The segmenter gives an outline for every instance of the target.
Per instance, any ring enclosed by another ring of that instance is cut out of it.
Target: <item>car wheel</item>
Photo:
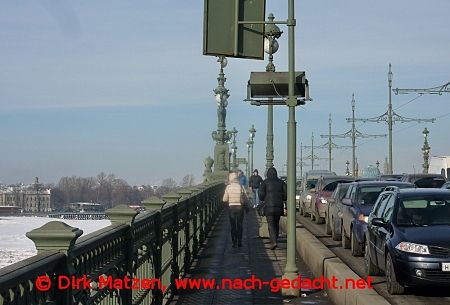
[[[331,227],[329,221],[328,215],[326,213],[325,215],[325,233],[329,235],[332,233]]]
[[[331,222],[331,231],[332,239],[335,241],[340,241],[341,239],[341,234],[340,230],[337,229],[335,223],[334,224],[334,220],[332,217]]]
[[[376,265],[372,263],[368,247],[368,242],[366,239],[365,246],[364,258],[365,270],[368,276],[369,275],[378,275],[380,274],[380,270]]]
[[[355,235],[352,229],[350,238],[351,240],[351,252],[353,256],[361,256],[362,254],[362,245],[358,240],[356,237],[356,233]]]
[[[404,286],[401,285],[397,282],[395,272],[390,254],[388,253],[387,252],[386,265],[386,272],[385,270],[386,276],[386,283],[388,292],[393,295],[398,294],[403,294],[404,292]]]
[[[344,228],[341,224],[341,229],[342,247],[345,249],[349,249],[350,247],[350,239],[347,237],[346,237]]]

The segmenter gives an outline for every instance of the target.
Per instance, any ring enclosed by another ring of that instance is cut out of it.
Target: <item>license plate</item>
[[[442,263],[442,271],[450,272],[450,263]]]

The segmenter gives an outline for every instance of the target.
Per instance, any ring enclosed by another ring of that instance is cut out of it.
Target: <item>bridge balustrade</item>
[[[111,221],[112,225],[82,237],[82,231],[59,221],[53,221],[26,234],[34,242],[39,254],[4,268],[0,269],[0,305],[35,305],[39,304],[68,305],[88,304],[96,305],[127,304],[138,305],[158,305],[166,303],[176,292],[174,279],[184,276],[188,271],[206,237],[223,206],[221,202],[225,184],[217,182],[198,186],[165,196],[161,199],[155,198],[144,202],[145,210],[140,213],[124,205],[117,206],[105,212]],[[135,289],[120,289],[120,285],[126,277],[140,279],[148,279],[153,287],[139,287]],[[62,289],[58,281],[65,285],[70,282],[61,279],[85,278],[89,282],[85,286],[82,282],[78,288],[72,280],[69,287]],[[42,280],[39,290],[36,281]]]

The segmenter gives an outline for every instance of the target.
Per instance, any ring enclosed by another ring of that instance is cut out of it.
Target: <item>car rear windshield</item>
[[[399,206],[399,209],[397,215],[397,224],[400,226],[420,226],[443,225],[450,225],[450,193],[449,195],[445,195],[429,197],[413,198],[403,199]]]
[[[337,180],[339,181],[334,181],[329,183],[324,186],[323,190],[326,191],[333,192],[336,188],[339,183],[348,183],[351,181],[345,181]]]
[[[316,186],[318,179],[308,179],[306,183],[306,189],[308,189],[308,190],[316,187]]]
[[[357,199],[360,204],[369,205],[374,205],[380,193],[384,190],[386,186],[364,186],[360,188]]]
[[[438,177],[426,177],[416,180],[414,183],[417,187],[422,188],[441,188],[444,183],[446,182],[445,179]]]

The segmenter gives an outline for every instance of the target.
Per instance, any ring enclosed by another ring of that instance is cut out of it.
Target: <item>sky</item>
[[[213,156],[214,144],[210,134],[217,129],[216,104],[213,91],[216,87],[219,68],[216,57],[203,55],[203,1],[176,1],[60,0],[14,1],[0,0],[0,129],[2,133],[0,156],[0,183],[31,183],[37,175],[42,183],[57,183],[62,176],[94,176],[101,172],[113,173],[133,184],[158,184],[167,177],[179,181],[189,173],[201,183],[205,157]],[[415,0],[380,1],[332,0],[295,0],[295,19],[296,70],[306,72],[313,101],[296,109],[298,158],[301,144],[311,145],[312,132],[317,146],[328,141],[319,137],[328,133],[328,117],[331,112],[334,135],[350,131],[351,99],[355,93],[357,119],[375,117],[386,112],[388,100],[387,65],[392,64],[393,88],[431,88],[450,82],[450,0],[419,1]],[[431,155],[450,155],[448,142],[450,110],[450,94],[417,96],[392,94],[392,104],[398,114],[412,118],[439,118],[434,124],[398,123],[394,124],[394,172],[421,172],[423,139],[422,130],[428,127]],[[237,128],[238,157],[247,157],[246,143],[251,125],[255,125],[254,168],[263,169],[265,165],[266,130],[267,110],[244,102],[247,82],[251,71],[264,71],[267,61],[229,58],[225,74],[230,95],[226,119],[227,129]],[[388,154],[388,138],[374,139],[357,139],[357,155],[360,168],[380,162],[381,166]],[[286,161],[288,107],[276,106],[274,121],[275,165],[282,174]],[[277,71],[287,71],[287,27],[280,25],[283,34],[279,40],[279,50],[274,56]],[[351,159],[351,149],[333,150],[333,171],[345,173],[345,162]],[[267,1],[266,14],[273,12],[277,20],[287,20],[287,1]],[[358,123],[357,129],[366,134],[386,134],[386,123]],[[328,168],[328,160],[315,160],[316,168]],[[351,139],[333,139],[338,145],[351,145]],[[316,155],[326,158],[327,150],[314,150]]]

